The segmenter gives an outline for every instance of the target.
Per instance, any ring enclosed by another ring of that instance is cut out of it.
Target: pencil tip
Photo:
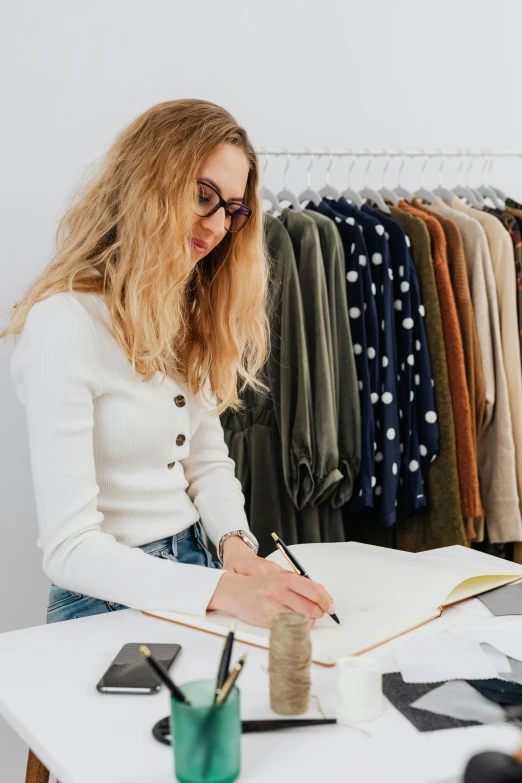
[[[151,653],[149,649],[146,645],[141,645],[139,648],[139,650],[144,656],[149,657],[151,656]]]
[[[234,633],[235,631],[236,626],[236,622],[232,620],[230,628],[230,632]]]
[[[272,531],[271,536],[275,542],[276,540],[277,542],[278,538],[277,533],[273,532]]]

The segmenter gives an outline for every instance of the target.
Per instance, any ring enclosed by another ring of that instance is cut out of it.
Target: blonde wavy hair
[[[269,259],[265,243],[257,157],[245,131],[228,111],[213,103],[197,99],[184,99],[159,103],[139,116],[121,132],[94,172],[76,192],[59,223],[56,235],[56,252],[44,271],[34,279],[11,312],[11,319],[0,338],[21,333],[28,313],[35,302],[59,292],[76,291],[103,294],[110,313],[115,336],[135,370],[149,381],[158,370],[166,377],[168,366],[179,371],[193,393],[198,394],[208,382],[218,402],[217,412],[241,408],[240,392],[246,387],[268,390],[258,375],[269,353],[269,331],[267,310]],[[201,162],[223,144],[231,144],[243,151],[250,166],[244,200],[254,213],[239,234],[229,234],[205,257],[195,262],[190,240],[198,204],[196,179]]]

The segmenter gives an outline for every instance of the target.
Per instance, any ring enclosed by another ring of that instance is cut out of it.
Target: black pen
[[[216,683],[215,698],[216,699],[226,680],[229,674],[230,661],[234,639],[235,622],[232,622],[229,633],[225,642],[219,666]]]
[[[296,573],[306,578],[311,579],[310,575],[305,570],[278,536],[272,531],[271,535],[276,545],[282,554]],[[335,613],[328,615],[339,625],[340,621]]]
[[[171,679],[164,668],[152,655],[149,649],[146,645],[140,645],[139,650],[151,666],[161,679],[168,687],[175,699],[188,705],[191,705],[191,703]]]

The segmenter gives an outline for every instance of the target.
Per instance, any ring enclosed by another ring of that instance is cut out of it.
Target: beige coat
[[[479,221],[484,228],[488,242],[495,280],[500,323],[502,348],[508,391],[515,451],[517,483],[520,502],[522,499],[522,368],[520,357],[517,305],[517,290],[513,244],[508,232],[495,216],[470,207],[459,200],[454,199],[460,203],[452,205]]]

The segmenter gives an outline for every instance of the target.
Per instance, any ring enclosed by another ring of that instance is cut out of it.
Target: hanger
[[[394,190],[395,193],[398,198],[406,200],[407,202],[411,202],[413,198],[413,194],[405,188],[400,185],[401,176],[406,160],[406,156],[402,154],[402,162],[399,168],[398,174],[399,184]]]
[[[322,199],[321,195],[316,191],[312,189],[310,182],[310,171],[313,164],[314,156],[310,148],[307,148],[310,153],[310,164],[307,170],[307,188],[297,197],[300,204],[304,201],[312,201],[316,207],[321,203]]]
[[[470,163],[466,171],[466,185],[473,194],[478,204],[480,209],[483,209],[485,204],[485,200],[483,196],[478,191],[478,190],[470,186],[469,185],[469,173],[472,167],[474,162],[474,158],[470,149],[466,151],[470,154]]]
[[[421,187],[414,192],[415,197],[430,204],[434,202],[436,198],[436,194],[429,190],[424,187],[424,174],[430,155],[423,150],[420,151],[424,153],[425,159],[420,172]]]
[[[363,206],[364,202],[358,192],[352,189],[351,184],[351,173],[356,161],[357,156],[353,155],[352,158],[352,162],[349,168],[347,180],[348,180],[348,187],[342,192],[341,196],[347,201],[351,202],[355,207],[359,208]]]
[[[365,171],[365,184],[363,188],[360,192],[360,196],[363,198],[368,199],[376,205],[380,210],[386,214],[391,214],[389,208],[385,203],[380,193],[366,185],[366,179],[373,157],[369,149],[367,152],[369,161]]]
[[[457,186],[452,190],[453,194],[468,201],[470,205],[478,209],[482,209],[482,206],[477,200],[475,196],[469,188],[469,187],[460,184],[460,172],[464,163],[464,158],[461,150],[461,163],[458,169],[457,176]]]
[[[454,194],[446,188],[442,186],[442,171],[445,163],[445,159],[444,155],[440,149],[438,151],[440,154],[441,159],[441,163],[438,172],[438,186],[434,189],[433,193],[437,196],[449,202],[451,202]]]
[[[489,185],[489,176],[493,163],[493,156],[487,157],[488,150],[483,150],[486,155],[484,159],[484,164],[482,172],[483,185],[479,186],[478,191],[483,197],[490,199],[496,209],[504,211],[505,205],[494,190]]]
[[[382,173],[382,186],[379,192],[383,199],[391,202],[394,206],[398,206],[399,198],[394,191],[388,189],[385,185],[385,176],[390,163],[391,158],[388,154]],[[386,153],[386,150],[383,151]]]
[[[326,176],[326,185],[319,190],[319,194],[324,198],[328,197],[337,200],[340,198],[340,194],[335,188],[330,185],[329,178],[329,174],[333,161],[333,154],[329,148],[326,149],[330,154],[330,162],[327,169]]]
[[[506,202],[507,198],[508,198],[504,192],[500,189],[497,187],[491,186],[491,188],[503,202]]]
[[[290,154],[288,148],[282,147],[287,153],[287,162],[284,170],[283,177],[283,189],[277,194],[277,198],[280,204],[284,201],[288,201],[292,206],[295,210],[300,210],[301,208],[298,200],[294,193],[287,188],[286,183],[286,177],[290,162]]]
[[[276,212],[282,212],[283,207],[279,203],[278,199],[274,192],[267,188],[263,185],[261,192],[262,200],[266,200],[270,202],[271,206],[268,210],[262,210],[269,213]],[[265,149],[266,161],[262,171],[262,179],[264,182],[264,176],[268,163],[269,158],[266,146]]]

